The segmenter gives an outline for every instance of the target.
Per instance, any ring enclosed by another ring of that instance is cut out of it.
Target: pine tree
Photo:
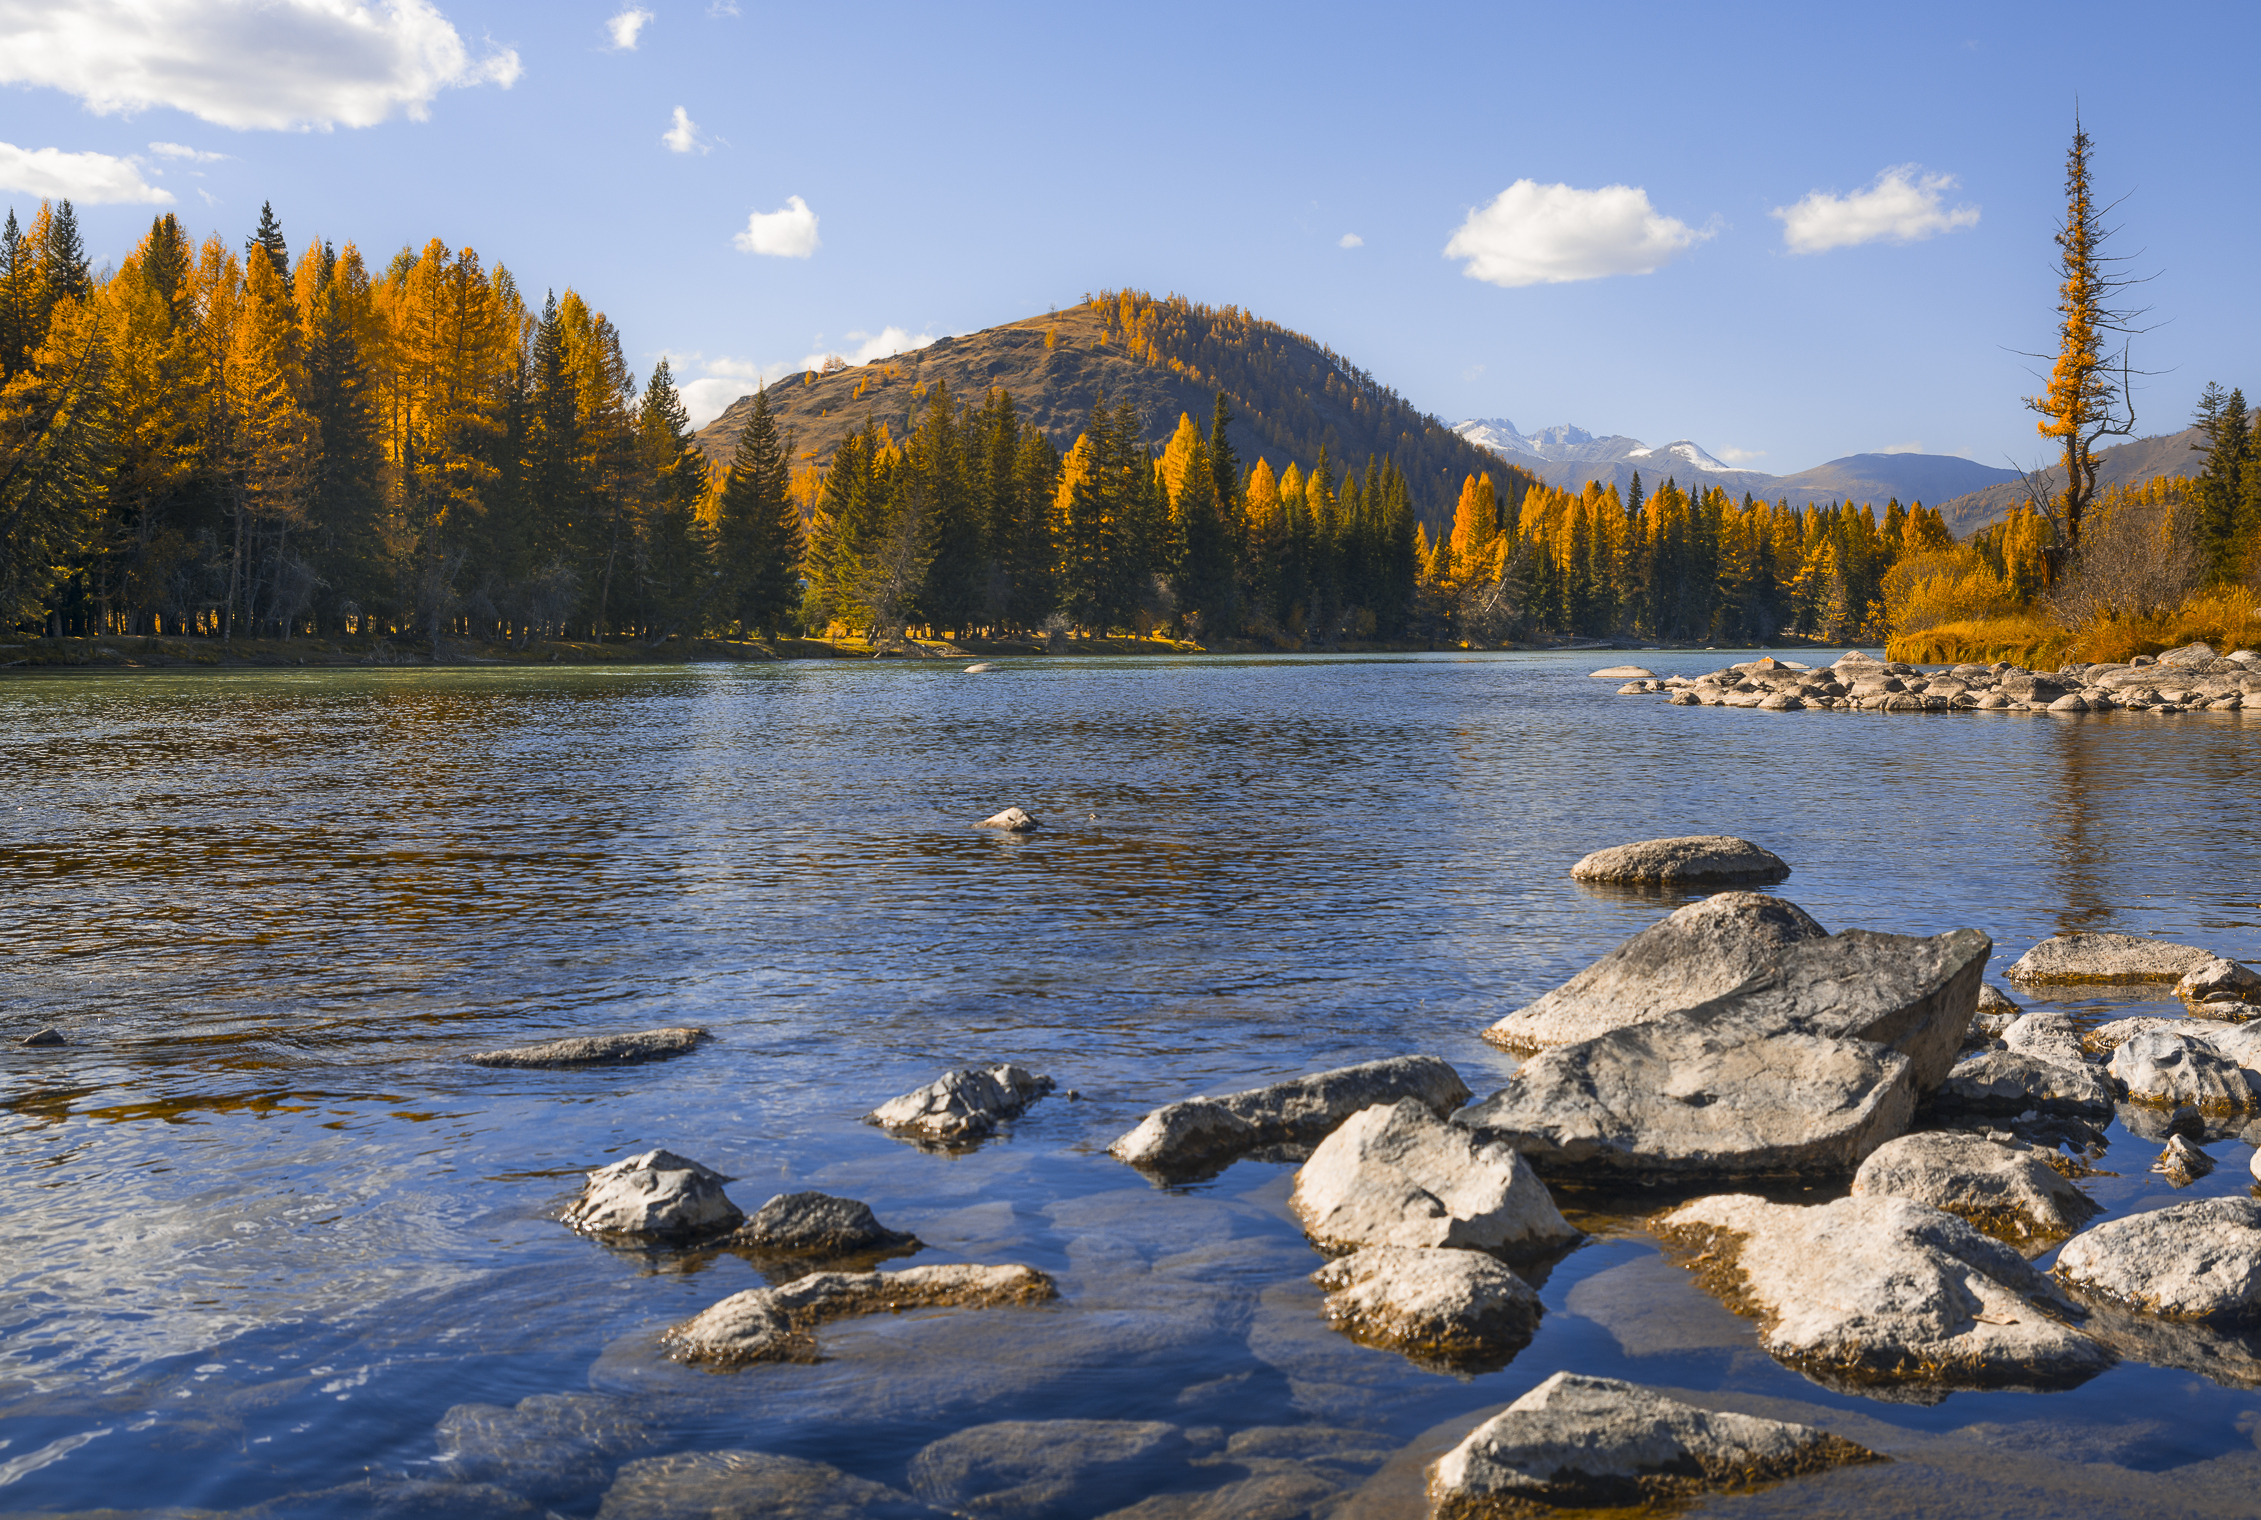
[[[987,515],[968,482],[964,432],[957,408],[944,385],[937,382],[929,391],[926,412],[906,444],[906,466],[926,504],[933,549],[917,599],[921,612],[937,627],[961,634],[976,626],[987,604],[990,548],[985,531]]]
[[[271,203],[263,202],[257,231],[245,242],[245,256],[247,261],[257,253],[264,253],[278,277],[287,281],[291,275],[287,245],[278,220],[272,212]]]
[[[0,232],[0,384],[29,369],[31,357],[45,335],[39,328],[43,307],[43,279],[33,247],[26,241],[12,207]]]
[[[330,595],[326,620],[339,627],[345,616],[373,613],[389,593],[390,570],[383,541],[382,456],[376,409],[374,294],[359,254],[351,245],[337,255],[325,245],[311,243],[302,258],[296,283],[303,339],[307,410],[316,424],[319,446],[307,495],[309,539],[322,580]]]
[[[757,392],[716,508],[718,554],[729,614],[749,633],[763,631],[774,637],[786,630],[802,600],[801,569],[808,548],[800,512],[789,491],[789,454],[778,433],[763,390]],[[834,590],[845,593],[853,582],[877,525],[836,509],[835,515],[847,536],[835,545]],[[850,451],[844,488],[869,487],[869,440]],[[855,506],[869,508],[868,495]],[[835,471],[843,463],[836,452]]]
[[[66,299],[82,300],[92,292],[90,262],[78,227],[72,202],[64,198],[55,208],[41,257],[50,302]]]
[[[709,483],[705,460],[694,439],[687,412],[673,382],[670,362],[663,356],[644,389],[637,429],[644,494],[637,538],[644,621],[647,635],[654,644],[696,626],[716,587],[712,538],[699,513]],[[786,612],[798,606],[798,552]],[[788,500],[797,533],[800,515]]]
[[[1182,613],[1196,615],[1203,634],[1212,640],[1234,626],[1238,574],[1233,539],[1215,485],[1215,475],[1205,442],[1196,435],[1175,507],[1178,540],[1183,548],[1173,587]]]
[[[2216,578],[2234,578],[2241,568],[2239,513],[2247,466],[2251,455],[2251,437],[2242,389],[2225,392],[2210,382],[2201,396],[2194,422],[2203,435],[2194,448],[2202,452],[2202,464],[2195,488],[2199,539],[2208,552]]]

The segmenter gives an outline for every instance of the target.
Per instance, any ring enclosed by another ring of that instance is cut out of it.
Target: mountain
[[[2097,453],[2098,483],[2101,488],[2142,484],[2161,476],[2195,474],[2202,464],[2193,451],[2205,446],[2200,430],[2193,426],[2172,434],[2137,439]],[[1938,504],[1949,529],[1961,538],[1996,521],[2029,500],[2028,487],[2012,471],[2010,480]],[[2047,497],[2064,488],[2065,472],[2061,463],[2031,473],[2032,488]]]
[[[1851,455],[1785,477],[1733,468],[1685,438],[1654,448],[1623,434],[1599,438],[1576,427],[1558,426],[1523,435],[1505,417],[1460,422],[1453,430],[1555,486],[1577,490],[1593,479],[1628,493],[1633,473],[1640,472],[1648,489],[1670,476],[1684,485],[1718,486],[1736,497],[1746,493],[1763,500],[1787,499],[1795,506],[1844,500],[1927,504],[2015,481],[2017,474],[1956,457],[1908,453]]]
[[[1227,393],[1236,415],[1227,435],[1245,467],[1261,457],[1282,474],[1292,461],[1308,474],[1324,445],[1337,472],[1365,468],[1369,457],[1388,457],[1407,478],[1414,509],[1433,534],[1449,526],[1464,478],[1487,470],[1513,501],[1537,478],[1502,471],[1498,457],[1463,438],[1315,340],[1232,307],[1212,308],[1174,296],[1158,300],[1139,292],[1107,293],[1076,306],[936,342],[895,357],[825,373],[802,372],[771,385],[765,394],[781,430],[794,433],[798,455],[822,463],[842,438],[868,419],[883,424],[897,441],[907,437],[931,387],[941,384],[961,403],[978,403],[990,387],[1004,387],[1014,398],[1023,422],[1041,428],[1062,451],[1070,449],[1099,400],[1138,408],[1147,445],[1162,448],[1186,414],[1206,431],[1219,389]],[[742,398],[695,435],[709,461],[726,468],[754,403]]]

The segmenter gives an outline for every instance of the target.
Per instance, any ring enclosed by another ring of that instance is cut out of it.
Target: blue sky
[[[97,260],[120,258],[159,209],[239,241],[271,199],[295,250],[310,234],[357,242],[376,261],[436,235],[507,264],[532,296],[571,284],[614,318],[640,368],[668,352],[704,409],[806,358],[973,330],[1123,284],[1234,304],[1316,336],[1448,422],[1472,415],[1698,442],[1734,463],[1784,473],[1852,452],[1897,447],[2032,464],[2045,453],[2019,400],[2053,331],[2050,243],[2076,92],[2139,269],[2158,330],[2137,340],[2141,432],[2179,428],[2207,379],[2261,388],[2249,257],[2259,216],[2243,162],[2261,116],[2255,7],[1947,6],[940,6],[301,0],[0,0],[0,194],[26,213],[42,189],[73,188]]]

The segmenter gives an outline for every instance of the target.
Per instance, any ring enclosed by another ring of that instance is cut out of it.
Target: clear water
[[[1575,888],[1566,867],[1591,847],[1661,834],[1726,831],[1766,842],[1797,868],[1782,890],[1832,928],[1990,931],[2000,965],[2063,927],[2152,931],[2261,959],[2261,715],[1778,715],[1617,697],[1587,655],[1009,661],[997,672],[840,662],[714,669],[39,674],[0,685],[0,1023],[0,1509],[594,1514],[620,1460],[726,1448],[812,1457],[897,1488],[929,1442],[990,1422],[1066,1418],[1166,1420],[1192,1444],[1085,1482],[1060,1512],[1419,1514],[1419,1466],[1475,1421],[1559,1369],[1618,1376],[1822,1423],[1898,1459],[1722,1504],[1745,1514],[2253,1513],[2261,1392],[2131,1363],[2062,1394],[1960,1393],[1926,1406],[1829,1391],[1780,1366],[1623,1218],[1547,1274],[1539,1338],[1502,1372],[1461,1380],[1326,1331],[1280,1165],[1245,1162],[1197,1188],[1159,1190],[1103,1150],[1154,1104],[1392,1053],[1439,1053],[1485,1093],[1513,1068],[1477,1031],[1678,904]],[[612,1252],[554,1222],[582,1170],[660,1144],[726,1171],[742,1207],[805,1186],[856,1196],[930,1245],[920,1260],[1025,1261],[1059,1277],[1058,1305],[850,1322],[825,1332],[826,1363],[693,1373],[657,1356],[656,1331],[763,1277],[739,1255]],[[1074,1089],[971,1155],[926,1154],[858,1122],[867,1109],[957,1063],[1016,1059]],[[564,1034],[697,1022],[715,1039],[688,1059],[624,1070],[513,1073],[465,1065],[464,1053]],[[572,1418],[608,1434],[440,1461],[449,1409],[573,1394]],[[2245,1139],[2212,1140],[2221,1169],[2182,1194],[2145,1170],[2158,1145],[2116,1125],[2095,1195],[2116,1214],[2250,1187]],[[1307,1496],[1258,1505],[1259,1450],[1287,1453]],[[1010,802],[1052,825],[1023,840],[969,826]],[[1659,673],[1699,673],[1725,655],[1640,655]],[[74,1041],[60,1052],[12,1044],[48,1022]],[[2138,1006],[2097,997],[2074,1006],[2100,1019]]]

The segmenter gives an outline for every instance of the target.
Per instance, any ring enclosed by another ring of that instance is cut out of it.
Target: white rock
[[[964,667],[964,673],[989,673],[1000,667],[992,662],[977,662]]]
[[[1591,678],[1614,679],[1654,678],[1654,672],[1636,665],[1620,665],[1605,668],[1591,672]]]
[[[2133,1036],[2114,1051],[2106,1069],[2126,1087],[2129,1097],[2139,1101],[2195,1105],[2203,1110],[2232,1111],[2253,1107],[2261,1100],[2261,1083],[2209,1043],[2172,1032],[2159,1030]]]
[[[1670,1511],[1710,1491],[1736,1491],[1849,1464],[1884,1460],[1866,1449],[1813,1427],[1695,1408],[1634,1384],[1559,1372],[1478,1428],[1431,1467],[1427,1491],[1437,1520],[1477,1520],[1575,1510]]]
[[[2012,980],[2026,984],[2176,982],[2196,967],[2214,958],[2211,953],[2200,948],[2126,934],[2077,932],[2055,936],[2036,945],[2004,973]]]
[[[2174,1187],[2184,1187],[2213,1171],[2217,1163],[2183,1134],[2177,1133],[2170,1136],[2161,1154],[2150,1167],[2151,1171],[2165,1176]]]
[[[1323,1308],[1330,1325],[1362,1343],[1399,1351],[1414,1359],[1464,1371],[1488,1370],[1505,1364],[1530,1341],[1543,1312],[1537,1294],[1509,1268],[1481,1252],[1376,1245],[1334,1260],[1312,1274],[1312,1280],[1329,1293]]]
[[[1902,1197],[1954,1215],[1988,1234],[2015,1241],[2046,1240],[2071,1235],[2102,1209],[2049,1163],[2047,1150],[2021,1144],[2005,1144],[1961,1131],[1931,1131],[1903,1136],[1878,1149],[1863,1163],[1850,1188],[1853,1195]]]
[[[935,1265],[888,1272],[810,1274],[778,1287],[746,1290],[719,1301],[665,1336],[672,1353],[680,1360],[721,1365],[819,1359],[810,1331],[819,1325],[847,1317],[931,1307],[976,1307],[1039,1303],[1058,1296],[1052,1278],[1027,1266]]]
[[[2005,1028],[2001,1038],[2005,1049],[2068,1067],[2079,1068],[2086,1064],[2079,1027],[2065,1014],[2051,1010],[2035,1010],[2022,1015]]]
[[[2152,1313],[2175,1318],[2236,1319],[2261,1311],[2261,1202],[2246,1198],[2210,1198],[2167,1206],[2098,1225],[2066,1244],[2059,1254],[2055,1275],[2070,1284]]]
[[[1407,1099],[1357,1112],[1320,1143],[1298,1174],[1289,1204],[1313,1241],[1325,1252],[1346,1252],[1377,1245],[1494,1251],[1509,1255],[1536,1255],[1578,1239],[1530,1165],[1506,1145],[1480,1140],[1464,1128],[1444,1122],[1417,1100]]]
[[[562,1216],[567,1224],[589,1233],[684,1238],[721,1232],[739,1224],[744,1216],[727,1196],[722,1185],[730,1179],[701,1164],[660,1148],[589,1172],[581,1194]]]
[[[1054,1080],[1011,1064],[956,1069],[923,1087],[885,1103],[866,1117],[866,1121],[912,1138],[946,1142],[969,1142],[993,1133],[1000,1122],[1016,1117],[1038,1098],[1054,1090]]]
[[[2261,1001],[2261,975],[2240,963],[2217,957],[2193,968],[2176,984],[2175,993],[2188,1003],[2197,1004],[2216,1002],[2235,1004]]]
[[[1032,831],[1041,827],[1039,821],[1016,804],[984,820],[978,826],[998,829],[1016,833]]]
[[[1712,884],[1776,882],[1790,874],[1790,867],[1777,855],[1747,840],[1728,836],[1688,836],[1644,841],[1591,852],[1574,865],[1570,875],[1577,880],[1641,884]]]

